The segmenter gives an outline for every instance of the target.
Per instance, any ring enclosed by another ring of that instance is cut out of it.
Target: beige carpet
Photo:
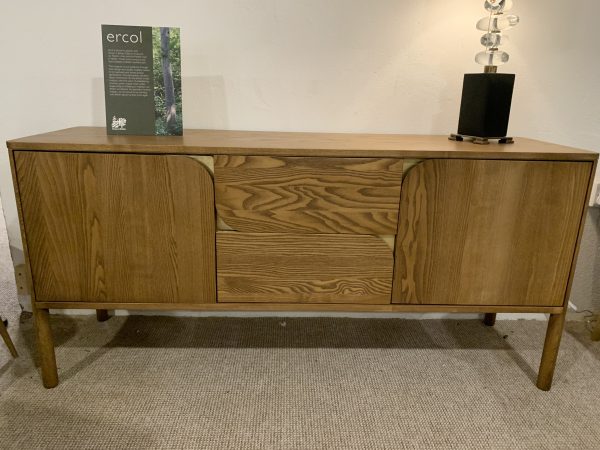
[[[35,365],[31,315],[19,313],[5,238],[0,231],[0,313],[12,320],[9,329],[22,356],[14,361],[0,344],[0,449],[112,449],[187,448],[224,449],[390,449],[414,448],[435,449],[600,449],[600,343],[592,343],[583,322],[572,322],[567,325],[552,392],[541,392],[533,386],[545,330],[543,321],[504,321],[489,329],[477,321],[427,321],[384,319],[304,318],[222,318],[116,317],[98,324],[93,317],[53,317],[53,324],[61,384],[51,391],[43,388]]]
[[[475,321],[420,321],[380,319],[302,318],[179,318],[130,316],[113,318],[107,323],[96,323],[94,318],[57,317],[53,319],[61,384],[53,390],[45,390],[31,361],[31,319],[27,318],[13,332],[22,357],[12,362],[4,348],[0,352],[0,448],[196,448],[219,449],[415,448],[598,449],[600,442],[600,344],[589,342],[582,323],[570,323],[564,339],[553,390],[545,394],[533,386],[545,324],[533,321],[502,321],[492,330]]]

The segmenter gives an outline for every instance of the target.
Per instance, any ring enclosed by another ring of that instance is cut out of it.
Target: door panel
[[[14,154],[36,301],[215,303],[215,263],[213,186],[211,176],[200,163],[186,156],[103,154],[16,151]]]
[[[563,302],[580,222],[586,199],[586,190],[592,167],[592,163],[480,160],[457,160],[440,159],[425,161],[412,168],[405,176],[401,196],[393,294],[393,303],[433,304],[560,306]]]

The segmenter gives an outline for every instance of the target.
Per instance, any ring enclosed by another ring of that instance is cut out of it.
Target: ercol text
[[[123,42],[124,43],[142,43],[142,32],[140,29],[139,34],[114,33],[108,33],[106,36],[107,41],[113,43]]]

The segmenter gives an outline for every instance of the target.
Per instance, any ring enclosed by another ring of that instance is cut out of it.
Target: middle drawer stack
[[[215,156],[215,199],[218,218],[217,247],[217,298],[221,302],[360,303],[382,304],[390,303],[393,269],[393,241],[397,230],[398,210],[404,161],[398,159],[378,158],[231,156]]]

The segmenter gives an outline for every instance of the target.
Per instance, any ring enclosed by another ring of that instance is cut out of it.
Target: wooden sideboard
[[[103,128],[79,127],[8,141],[8,145],[32,299],[44,387],[55,387],[58,380],[48,309],[95,308],[101,320],[110,309],[292,311],[453,312],[485,312],[485,322],[492,326],[497,312],[548,313],[550,317],[537,384],[541,390],[550,388],[598,154],[523,138],[510,145],[453,142],[442,136],[299,133],[187,130],[184,137],[108,136]]]

